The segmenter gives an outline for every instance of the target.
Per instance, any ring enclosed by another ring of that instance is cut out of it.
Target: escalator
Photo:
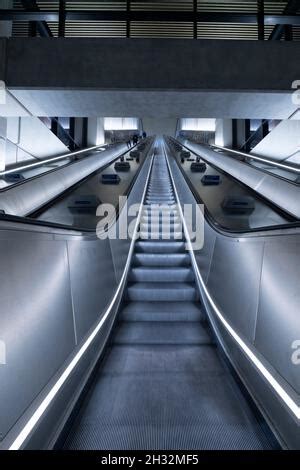
[[[251,215],[222,213],[217,205],[228,189],[230,195],[238,182],[222,179],[221,187],[211,186],[202,190],[200,174],[190,175],[170,147],[167,139],[157,138],[149,147],[126,191],[127,201],[110,224],[114,232],[119,235],[122,221],[135,228],[132,236],[109,238],[105,225],[98,231],[33,219],[2,217],[0,223],[2,276],[0,286],[2,305],[0,320],[0,346],[5,344],[8,362],[0,367],[0,399],[6,406],[0,407],[0,449],[114,449],[118,450],[245,449],[300,448],[299,380],[297,348],[300,332],[299,325],[300,225],[281,213],[260,198]],[[206,197],[203,219],[203,246],[190,250],[193,240],[187,228],[184,206],[189,203],[193,208],[202,202],[200,197]],[[255,225],[250,217],[258,211]]]
[[[207,321],[201,304],[189,253],[184,246],[186,242],[176,193],[174,189],[167,161],[161,145],[153,160],[140,221],[140,239],[135,243],[129,277],[116,327],[94,380],[77,415],[69,426],[67,436],[62,445],[64,449],[267,449],[277,447],[272,434],[253,403],[235,377],[220,351]]]

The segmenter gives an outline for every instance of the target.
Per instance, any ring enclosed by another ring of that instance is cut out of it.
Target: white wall
[[[4,162],[6,167],[27,160],[34,158],[44,158],[69,152],[68,148],[51,132],[51,130],[38,118],[30,115],[26,109],[9,93],[6,92],[6,102],[0,105],[0,168],[4,169]]]
[[[5,119],[7,127],[6,128],[6,151],[5,158],[6,166],[11,165],[34,158],[45,158],[65,153],[68,153],[68,149],[51,131],[40,119],[33,117],[10,117]]]
[[[142,118],[143,128],[146,132],[148,136],[153,135],[169,135],[175,137],[176,128],[177,124],[177,118],[150,118]]]
[[[300,163],[300,120],[292,119],[287,120],[283,120],[257,145],[253,149],[251,153],[269,158],[275,160],[283,161],[284,160],[295,163]]]
[[[202,131],[210,131],[215,132],[216,125],[216,121],[215,119],[195,118],[184,118],[180,119],[180,130]]]
[[[33,117],[20,117],[19,138],[19,147],[36,157],[41,158],[67,153],[68,149],[51,131],[39,118]]]

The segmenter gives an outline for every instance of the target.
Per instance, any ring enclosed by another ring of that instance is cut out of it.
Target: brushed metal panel
[[[208,309],[211,313],[215,330],[220,338],[221,342],[230,361],[234,366],[254,401],[262,412],[269,425],[284,448],[293,449],[300,449],[300,428],[292,413],[288,412],[287,408],[282,400],[278,399],[278,395],[272,387],[268,386],[264,377],[241,350],[239,346],[210,309]],[[271,367],[271,371],[275,378],[280,381],[280,377]],[[266,366],[268,365],[263,357],[258,356]]]
[[[66,248],[66,244],[62,242],[57,242],[20,239],[18,240],[2,239],[0,246],[1,269],[0,274],[0,295],[1,299],[0,322],[0,337],[6,344],[6,365],[0,365],[0,431],[2,438],[11,427],[66,359],[75,346],[73,321]]]
[[[69,241],[68,246],[71,286],[74,309],[74,314],[77,342],[79,343],[87,332],[92,326],[105,310],[113,296],[117,285],[115,277],[114,269],[110,247],[109,240],[77,241]]]
[[[225,317],[229,320],[230,324],[250,341],[254,341],[254,335],[257,311],[263,249],[263,241],[249,240],[245,242],[232,238],[218,236],[216,241],[208,283],[208,288],[211,294],[216,301]]]
[[[199,267],[203,280],[207,284],[211,267],[214,250],[216,239],[217,237],[216,232],[214,232],[208,224],[205,224],[204,229],[204,244],[202,249],[195,253],[196,262]]]
[[[276,204],[284,210],[300,219],[299,191],[299,187],[296,185],[272,175],[266,173],[255,167],[249,165],[234,158],[222,154],[220,158],[220,154],[210,149],[206,146],[188,141],[182,141],[188,148],[203,156],[208,161],[227,172],[265,197]]]
[[[125,266],[131,241],[130,238],[124,239],[118,239],[111,239],[110,242],[111,249],[114,265],[117,282],[119,282],[123,273]],[[127,209],[129,210],[130,207],[135,204],[140,204],[143,194],[149,169],[151,162],[151,158],[152,154],[150,149],[148,155],[144,162],[136,181],[129,194],[127,202]],[[137,216],[137,211],[135,216],[128,215],[127,220],[128,227],[134,221]],[[118,234],[120,229],[119,228],[121,218],[120,216],[116,224],[116,233]],[[125,206],[122,211],[122,216],[127,213]]]
[[[204,282],[207,282],[211,264],[216,237],[216,232],[207,224],[203,217],[204,229],[204,243],[202,249],[193,252],[200,270],[204,280]],[[168,159],[175,182],[178,195],[181,205],[187,204],[191,204],[195,207],[195,199],[187,183],[183,177],[174,158],[172,157]],[[193,230],[196,230],[194,223],[195,222],[193,219]],[[193,214],[194,217],[194,211]]]
[[[104,166],[126,150],[127,148],[125,144],[117,144],[105,150],[101,153],[93,152],[89,157],[76,161],[70,165],[61,167],[54,172],[42,174],[38,177],[34,179],[12,187],[0,193],[0,209],[4,209],[6,213],[11,215],[26,216],[39,208],[50,200],[54,198],[71,186],[98,169]]]
[[[293,364],[292,355],[295,350],[292,347],[293,342],[300,339],[300,240],[294,240],[286,237],[284,241],[272,241],[266,243],[262,273],[261,290],[255,341],[255,346],[299,394],[300,390],[300,364]]]

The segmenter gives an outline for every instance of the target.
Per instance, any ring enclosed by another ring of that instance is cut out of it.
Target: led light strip
[[[124,271],[116,292],[110,304],[105,313],[94,329],[80,349],[46,396],[33,414],[17,437],[10,446],[8,450],[19,450],[53,400],[76,366],[99,332],[109,315],[126,279],[130,265],[136,237],[141,216],[142,210],[152,166],[154,155],[152,155],[146,179],[145,185],[137,218],[134,230]]]
[[[76,151],[66,154],[51,158],[42,160],[40,160],[37,162],[29,164],[16,168],[0,172],[0,177],[3,176],[14,173],[21,172],[28,169],[40,166],[42,166],[48,163],[52,163],[52,162],[65,159],[86,153],[88,153],[98,149],[105,147],[102,145],[100,146],[95,146],[85,149]]]
[[[233,338],[255,366],[261,373],[285,404],[298,420],[300,420],[300,408],[297,404],[284,389],[248,346],[226,320],[212,298],[203,280],[197,264],[187,228],[180,203],[176,187],[171,170],[169,162],[164,148],[167,163],[173,186],[174,191],[183,225],[185,235],[191,256],[194,269],[209,302],[215,313],[227,331]]]
[[[283,169],[297,173],[300,173],[300,168],[296,166],[292,166],[287,164],[282,163],[272,160],[261,157],[255,155],[249,154],[231,149],[228,148],[215,145],[209,145],[213,148],[217,148],[218,149],[227,151],[227,152],[242,156],[265,163],[267,163],[273,166],[282,168]]]

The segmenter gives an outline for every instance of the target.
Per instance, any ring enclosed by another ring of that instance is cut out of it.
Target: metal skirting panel
[[[45,237],[26,239],[21,232],[11,239],[10,233],[0,231],[0,254],[1,262],[0,281],[1,303],[0,326],[0,339],[6,343],[6,364],[0,366],[0,403],[0,436],[4,437],[9,430],[64,362],[75,347],[75,333],[73,321],[69,279],[66,243],[62,241],[53,242]]]
[[[275,240],[266,243],[261,282],[261,290],[259,298],[258,315],[254,345],[261,353],[293,387],[296,393],[300,396],[300,376],[299,365],[293,364],[292,357],[296,349],[296,343],[300,346],[300,291],[299,287],[300,279],[300,240],[292,237],[284,243]]]
[[[118,282],[115,277],[112,260],[112,254],[110,248],[109,239],[101,241],[101,251],[99,248],[99,240],[93,240],[82,243],[82,241],[68,241],[68,250],[70,273],[70,279],[72,291],[72,296],[74,320],[76,327],[76,337],[77,343],[80,343],[88,331],[91,325],[94,324],[99,317],[99,312],[103,312],[108,305],[111,299],[111,293],[117,288]]]
[[[240,243],[240,239],[217,237],[210,263],[210,270],[207,282],[207,286],[210,292],[214,292],[214,299],[221,308],[223,314],[233,327],[252,342],[255,337],[256,320],[258,301],[260,290],[260,275],[262,268],[264,249],[264,241],[256,240],[252,240],[247,243]]]

